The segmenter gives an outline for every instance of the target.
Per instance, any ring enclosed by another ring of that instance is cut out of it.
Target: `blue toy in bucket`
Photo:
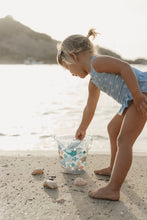
[[[86,167],[86,161],[89,149],[92,144],[92,138],[88,136],[89,137],[86,137],[82,140],[78,140],[76,139],[72,136],[56,136],[55,139],[57,141],[58,147],[59,158],[62,171],[65,173],[72,174],[80,174],[84,172]]]

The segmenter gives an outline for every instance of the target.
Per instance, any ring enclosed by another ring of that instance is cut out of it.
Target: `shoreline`
[[[96,200],[89,197],[87,192],[91,189],[94,189],[102,187],[108,183],[110,177],[96,175],[92,172],[96,169],[100,169],[109,165],[110,155],[98,154],[93,154],[93,152],[89,152],[86,169],[84,173],[79,175],[71,175],[62,173],[58,157],[58,152],[54,151],[50,152],[46,151],[26,151],[4,152],[0,151],[0,212],[0,220],[13,220],[11,219],[20,220],[36,220],[70,220],[90,220],[88,219],[94,220],[98,219],[102,220],[113,219],[121,220],[125,219],[134,220],[146,220],[147,212],[147,194],[146,190],[147,186],[147,171],[145,165],[147,161],[147,157],[143,155],[139,156],[134,155],[132,166],[122,187],[121,191],[120,200],[116,202],[105,200]],[[53,175],[57,176],[55,180],[59,188],[54,190],[50,189],[45,189],[43,186],[44,181]],[[76,177],[82,177],[87,181],[87,185],[78,187],[73,184]],[[44,169],[44,174],[37,176],[32,176],[31,173],[35,168],[40,168]],[[57,203],[56,199],[64,199],[64,203]]]
[[[24,150],[20,151],[16,150],[17,151],[10,151],[0,150],[0,156],[27,156],[29,154],[32,156],[43,156],[47,157],[54,156],[58,156],[58,150],[54,151],[56,150],[32,150],[28,151]],[[89,150],[88,155],[110,155],[110,152],[102,151],[93,151]],[[144,157],[144,156],[147,157],[147,152],[133,152],[133,156]]]

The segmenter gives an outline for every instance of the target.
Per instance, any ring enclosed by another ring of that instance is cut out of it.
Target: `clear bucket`
[[[64,173],[73,174],[80,174],[84,172],[86,167],[86,161],[88,153],[88,151],[92,144],[92,138],[88,136],[86,137],[82,140],[78,140],[76,139],[72,136],[57,136],[53,138],[56,140],[56,141],[58,145],[59,161],[60,161],[61,168]]]

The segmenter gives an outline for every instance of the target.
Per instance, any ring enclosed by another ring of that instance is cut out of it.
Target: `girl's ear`
[[[72,59],[76,62],[77,60],[77,55],[73,53],[71,53],[69,54]]]

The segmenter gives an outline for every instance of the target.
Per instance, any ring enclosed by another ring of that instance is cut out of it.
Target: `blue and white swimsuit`
[[[131,103],[133,99],[133,98],[128,87],[126,83],[123,79],[121,75],[122,74],[103,73],[99,73],[94,70],[92,66],[92,62],[96,56],[93,56],[91,60],[91,80],[93,84],[97,86],[100,90],[104,92],[113,98],[119,103],[122,105],[118,113],[121,116],[125,108],[127,108]],[[143,72],[133,67],[132,68],[136,76],[137,77],[141,92],[147,93],[147,72]]]

